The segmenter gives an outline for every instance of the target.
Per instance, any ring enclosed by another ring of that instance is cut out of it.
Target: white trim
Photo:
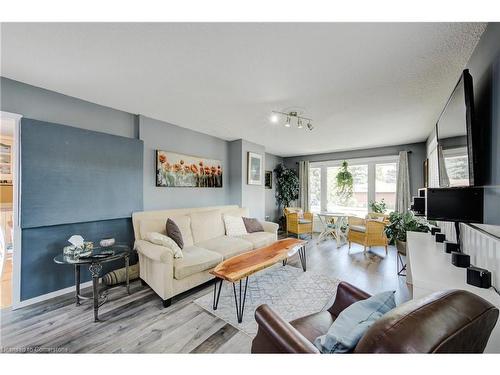
[[[322,161],[310,162],[310,167],[333,166],[340,166],[344,160],[348,162],[349,165],[369,164],[372,163],[378,164],[385,163],[394,162],[398,162],[399,158],[399,155],[389,155],[387,156],[377,156],[373,157],[361,158],[343,159]]]
[[[2,111],[0,111],[0,117],[14,120],[13,143],[13,199],[13,262],[12,285],[12,309],[18,308],[20,303],[21,287],[21,242],[20,213],[21,204],[20,193],[21,192],[20,185],[21,177],[20,170],[20,122],[23,115]]]
[[[21,308],[37,303],[44,301],[66,294],[71,293],[75,293],[75,286],[72,286],[52,292],[39,296],[26,300],[20,302],[16,305],[15,309]],[[83,289],[92,286],[92,281],[87,281],[89,282],[82,283],[79,288]],[[14,306],[12,309],[14,310]]]

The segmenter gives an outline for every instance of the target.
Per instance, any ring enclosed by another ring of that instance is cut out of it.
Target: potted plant
[[[428,224],[424,220],[417,217],[410,211],[404,213],[392,212],[389,216],[389,224],[385,227],[385,232],[391,244],[395,244],[397,249],[401,253],[406,254],[406,249],[407,231],[424,232],[429,232]]]
[[[387,210],[387,205],[383,197],[379,202],[375,201],[372,201],[370,204],[370,208],[373,213],[377,213],[384,214]]]
[[[276,198],[277,204],[281,212],[284,207],[290,206],[290,203],[298,198],[299,192],[299,180],[297,175],[295,171],[291,169],[285,167],[283,162],[276,167],[274,171],[276,174]],[[284,219],[284,215],[280,219],[280,224],[283,228]]]
[[[353,195],[353,178],[352,174],[348,169],[348,163],[344,160],[336,176],[336,192],[342,204],[346,205],[349,200]]]

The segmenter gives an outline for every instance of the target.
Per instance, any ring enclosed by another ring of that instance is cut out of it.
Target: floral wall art
[[[219,188],[223,186],[223,172],[220,160],[215,160],[181,154],[159,150],[156,150],[156,186],[161,187],[210,187]]]

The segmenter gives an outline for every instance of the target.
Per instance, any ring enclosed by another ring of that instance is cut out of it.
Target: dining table
[[[348,222],[348,218],[349,214],[340,212],[318,212],[317,215],[323,227],[323,229],[318,238],[317,242],[318,244],[322,241],[326,239],[330,236],[336,240],[338,248],[347,243]]]

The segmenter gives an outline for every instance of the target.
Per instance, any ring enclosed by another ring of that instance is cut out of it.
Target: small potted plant
[[[422,232],[428,232],[429,228],[425,220],[418,218],[410,211],[405,213],[393,212],[389,215],[389,224],[385,227],[385,232],[391,244],[395,244],[398,251],[403,254],[406,254],[406,249],[407,231]]]
[[[387,210],[387,205],[383,197],[379,202],[375,201],[372,201],[370,204],[370,208],[373,213],[377,213],[384,214]]]

